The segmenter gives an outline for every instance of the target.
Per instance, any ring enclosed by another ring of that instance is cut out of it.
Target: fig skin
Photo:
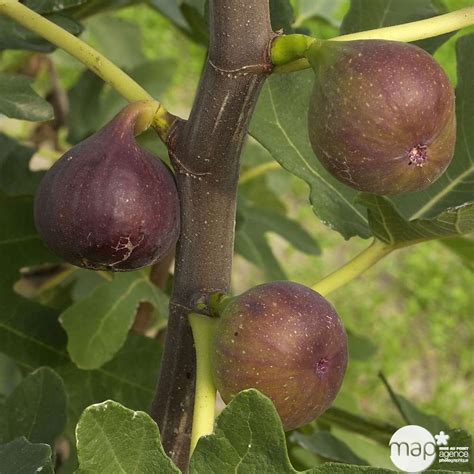
[[[140,102],[125,108],[103,128],[65,153],[48,171],[40,184],[35,200],[35,221],[38,232],[49,248],[69,263],[94,270],[126,271],[133,270],[149,265],[163,257],[176,243],[179,233],[179,201],[174,177],[168,167],[160,160],[138,146],[134,134],[135,127],[142,118]]]
[[[236,297],[226,306],[217,324],[213,346],[212,363],[215,382],[223,400],[227,403],[240,391],[251,388],[256,388],[272,400],[286,430],[294,429],[311,421],[325,411],[335,399],[342,383],[347,364],[347,338],[341,320],[329,302],[310,288],[289,281],[276,281],[257,286]]]
[[[453,87],[442,68],[428,53],[414,45],[384,40],[362,40],[347,42],[327,42],[320,48],[311,48],[309,59],[316,73],[315,83],[310,101],[308,120],[309,139],[316,156],[330,173],[345,184],[358,190],[383,195],[393,195],[425,189],[443,173],[451,161],[454,153],[456,133],[455,100]]]

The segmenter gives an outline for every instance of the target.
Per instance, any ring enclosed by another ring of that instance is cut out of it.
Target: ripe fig
[[[335,398],[341,386],[347,363],[347,337],[340,319],[331,304],[315,291],[302,285],[286,281],[276,281],[257,286],[236,297],[225,307],[218,322],[214,339],[212,360],[215,383],[223,399],[227,403],[240,391],[251,388],[258,389],[272,400],[286,430],[294,429],[311,421],[327,409]]]
[[[310,102],[308,118],[309,137],[316,156],[330,173],[345,184],[359,190],[384,195],[393,195],[421,190],[427,187],[443,173],[451,161],[454,153],[456,129],[454,90],[447,76],[432,56],[417,46],[393,41],[373,40],[344,42],[326,42],[320,47],[312,47],[308,56],[316,74],[315,83]]]
[[[137,144],[134,133],[139,130],[146,114],[151,119],[149,102],[138,102],[125,108],[100,130],[68,151],[48,170],[39,186],[35,201],[35,221],[38,232],[50,249],[65,260],[75,265],[95,270],[128,271],[150,265],[162,257],[176,243],[179,232],[179,200],[173,175],[165,164]]]

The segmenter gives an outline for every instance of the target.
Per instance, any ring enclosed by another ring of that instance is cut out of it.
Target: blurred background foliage
[[[329,296],[349,331],[353,333],[350,365],[337,406],[396,423],[400,420],[378,375],[381,370],[395,389],[429,413],[436,413],[452,426],[461,426],[472,432],[474,428],[471,398],[473,383],[474,334],[473,311],[474,305],[473,248],[471,240],[466,238],[465,259],[459,258],[448,243],[431,241],[394,252],[358,279]],[[119,10],[86,18],[82,38],[146,84],[173,114],[188,117],[206,53],[205,44],[198,44],[152,7],[164,2],[152,2],[145,4],[127,6]],[[271,171],[245,188],[245,198],[252,202],[252,196],[259,195],[259,205],[266,209],[284,207],[289,217],[297,221],[318,244],[311,252],[303,252],[269,228],[263,231],[282,271],[287,278],[310,286],[347,261],[368,245],[368,241],[357,237],[347,241],[317,220],[308,202],[308,185],[296,177],[280,169]],[[48,135],[48,131],[34,123],[0,118],[0,131],[41,149],[33,156],[32,167],[45,169],[68,147],[106,122],[125,103],[110,91],[100,92],[102,86],[86,73],[83,66],[58,49],[50,57],[63,90],[70,90],[70,100],[82,103],[70,120],[74,122],[74,134],[62,125],[57,138]],[[295,21],[293,26],[322,38],[334,36],[349,8],[348,0],[315,1],[320,11],[302,8],[305,2],[294,2]],[[38,65],[38,57],[23,51],[3,51],[0,57],[0,71],[12,71],[18,68],[34,77],[34,87],[42,96],[51,88],[51,76],[43,65]],[[236,255],[233,276],[233,289],[237,293],[269,279],[264,269]],[[455,43],[458,37],[474,30],[470,28],[453,36],[436,52],[435,56],[455,84],[456,78]],[[260,145],[250,140],[244,153],[243,170],[271,158]],[[15,385],[19,379],[10,361],[1,359],[0,364],[5,367],[0,376],[9,381],[0,385]],[[143,137],[143,143],[162,154],[166,153],[152,134]],[[474,4],[471,0],[447,0],[443,3],[451,10]],[[82,96],[84,89],[73,90],[78,81],[88,81],[90,96]],[[96,111],[96,97],[100,97],[101,109]]]

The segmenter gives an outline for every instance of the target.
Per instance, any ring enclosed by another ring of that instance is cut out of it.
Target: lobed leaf
[[[166,312],[167,302],[167,296],[149,281],[148,272],[142,271],[117,274],[111,282],[105,282],[98,287],[90,294],[67,308],[60,316],[60,320],[68,336],[68,352],[73,362],[80,368],[89,370],[98,368],[113,358],[126,341],[127,335],[133,323],[136,312],[140,302],[147,301],[161,309],[161,313]]]
[[[255,389],[242,391],[230,402],[217,419],[214,434],[200,438],[191,459],[189,473],[194,474],[210,474],[245,473],[272,474],[277,473],[298,473],[291,464],[288,456],[284,433],[280,419],[271,401]],[[344,473],[354,472],[383,473],[394,472],[383,469],[343,464],[327,463],[304,472],[305,474],[320,473]]]
[[[66,350],[66,334],[59,324],[57,312],[34,303],[14,293],[11,287],[19,275],[19,268],[57,260],[45,248],[34,228],[31,197],[27,196],[8,198],[0,195],[0,265],[2,269],[0,276],[0,345],[2,352],[14,359],[21,368],[27,371],[46,365],[55,369],[64,381],[69,400],[69,423],[75,423],[83,409],[88,405],[112,398],[135,409],[148,409],[153,396],[161,353],[161,348],[157,342],[145,337],[130,335],[125,344],[112,360],[97,370],[86,371],[78,369],[69,359]]]
[[[266,397],[255,390],[245,390],[236,396],[229,404],[217,419],[214,434],[200,438],[190,462],[190,474],[223,474],[239,472],[258,472],[262,474],[275,472],[296,473],[289,460],[281,421],[271,401]]]
[[[128,472],[153,473],[157,472],[164,474],[180,472],[166,455],[161,444],[158,427],[154,421],[144,412],[130,410],[115,402],[110,400],[103,403],[90,406],[82,414],[76,429],[77,447],[79,462],[79,469],[81,473],[92,473],[115,474],[119,472],[130,473]]]

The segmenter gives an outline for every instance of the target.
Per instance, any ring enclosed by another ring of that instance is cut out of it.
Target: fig
[[[176,242],[179,234],[179,200],[173,174],[163,162],[139,146],[135,138],[135,133],[143,129],[142,121],[150,112],[149,102],[138,102],[125,108],[100,130],[68,151],[48,170],[40,184],[35,200],[35,223],[40,236],[52,251],[71,264],[95,270],[125,271],[137,269],[152,264],[166,254]]]
[[[422,190],[436,180],[445,170],[451,161],[454,153],[456,129],[454,90],[444,71],[428,53],[414,45],[392,41],[378,40],[361,40],[348,42],[325,42],[321,47],[311,47],[308,56],[316,75],[309,106],[308,121],[309,138],[316,156],[330,173],[345,184],[358,190],[383,195],[393,195]]]
[[[216,386],[226,404],[243,389],[256,388],[272,400],[286,430],[294,429],[311,421],[327,409],[335,398],[342,383],[347,363],[347,337],[339,316],[329,302],[318,293],[302,285],[286,281],[276,281],[257,286],[232,299],[223,310],[217,325],[213,343],[212,364]]]

